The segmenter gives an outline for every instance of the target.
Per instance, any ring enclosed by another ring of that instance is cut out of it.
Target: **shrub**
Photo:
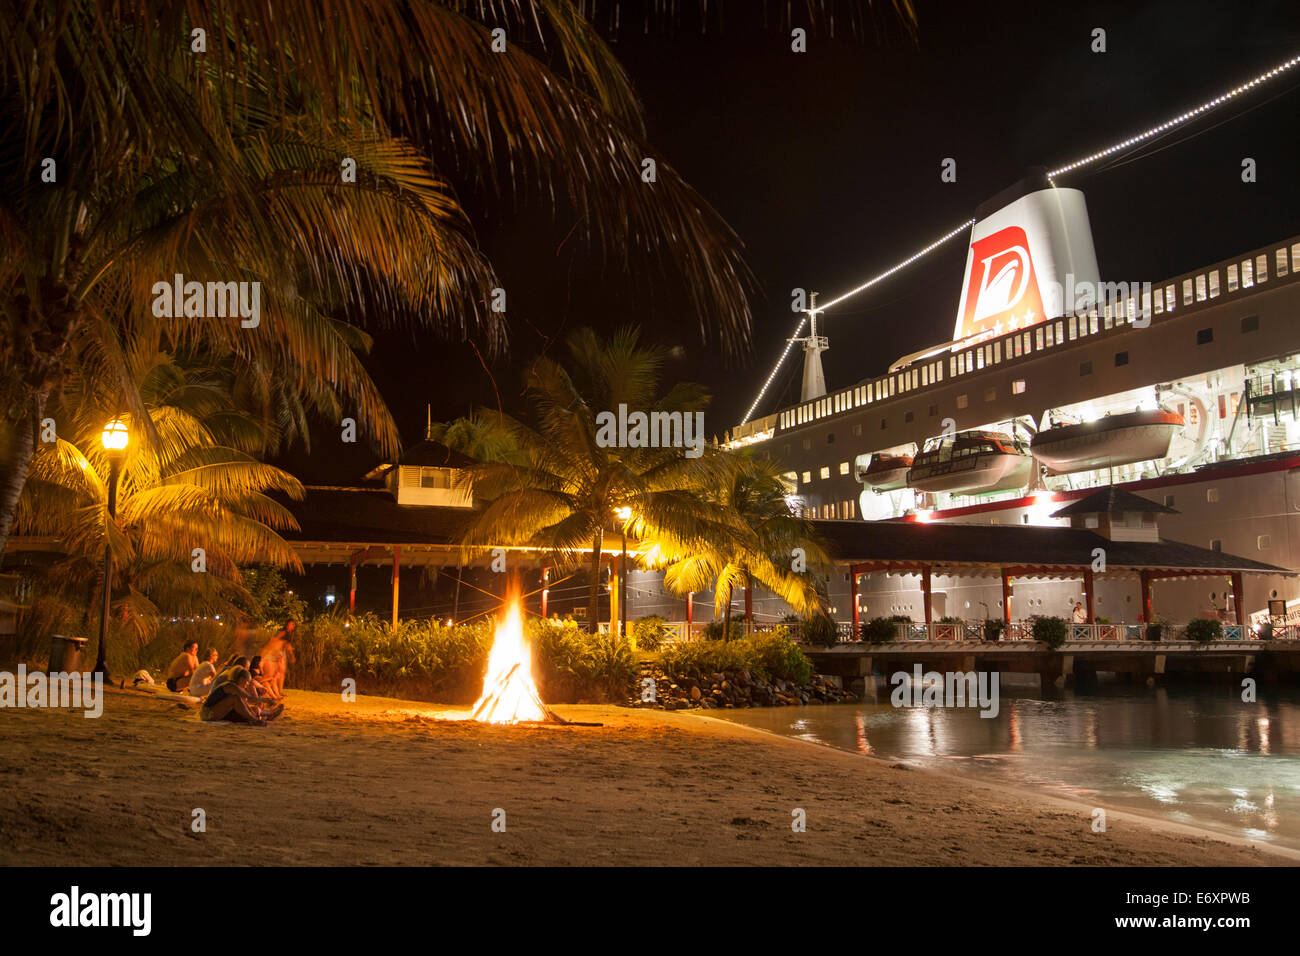
[[[1055,650],[1064,644],[1068,635],[1068,626],[1066,621],[1060,617],[1037,617],[1033,619],[1032,631],[1034,639],[1047,645],[1049,649]]]
[[[1222,624],[1215,619],[1193,619],[1187,624],[1185,633],[1187,639],[1201,643],[1208,643],[1222,638]]]
[[[724,640],[723,633],[723,620],[714,620],[705,625],[702,632],[705,640],[714,641]],[[730,636],[725,639],[731,641],[743,639],[745,632],[745,621],[732,620],[730,627]]]
[[[1153,622],[1147,625],[1145,633],[1146,640],[1155,642],[1161,640],[1162,630],[1162,624]]]
[[[991,618],[983,621],[983,639],[987,641],[996,642],[1000,640],[1002,634],[1005,629],[1005,621],[1001,619],[995,619]]]
[[[786,679],[803,685],[811,678],[812,666],[808,658],[782,627],[773,631],[729,642],[685,642],[664,647],[659,654],[660,664],[668,674],[704,678],[718,672],[748,670],[754,676],[767,679]]]
[[[835,622],[828,614],[820,613],[805,619],[801,622],[801,635],[804,642],[824,647],[835,647],[839,642],[838,630]]]
[[[877,617],[861,625],[861,640],[867,643],[881,643],[893,641],[896,637],[896,618]]]
[[[1264,621],[1259,626],[1257,633],[1258,640],[1271,640],[1273,637],[1273,625],[1271,621]]]
[[[962,624],[963,620],[959,617],[947,615],[940,619],[938,623],[948,625]]]
[[[633,634],[637,650],[652,652],[658,650],[661,645],[666,634],[666,619],[656,615],[643,617],[636,621],[633,627]]]

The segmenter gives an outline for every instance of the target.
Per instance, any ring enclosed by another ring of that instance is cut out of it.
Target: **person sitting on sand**
[[[189,682],[188,691],[192,696],[205,697],[212,688],[215,680],[218,675],[217,664],[220,655],[216,648],[210,648],[206,660],[197,667]]]
[[[191,677],[198,668],[197,652],[198,648],[198,641],[186,641],[183,646],[183,651],[170,664],[164,676],[167,689],[172,692],[179,692],[185,690]]]
[[[248,667],[253,680],[253,691],[259,699],[273,699],[274,695],[271,689],[267,684],[261,658],[259,654],[253,657]]]
[[[281,700],[284,696],[283,687],[287,671],[287,665],[294,661],[292,642],[295,623],[291,618],[261,651],[263,678],[273,697]]]
[[[246,667],[236,667],[222,676],[220,681],[209,694],[200,709],[200,719],[206,721],[228,721],[262,726],[279,716],[283,711],[283,704],[264,710],[260,709],[252,692],[252,676]]]

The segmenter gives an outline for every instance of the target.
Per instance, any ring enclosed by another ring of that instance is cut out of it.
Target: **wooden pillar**
[[[1240,626],[1244,626],[1244,614],[1243,599],[1244,595],[1243,578],[1241,572],[1235,572],[1231,574],[1231,583],[1236,624]]]
[[[690,591],[687,595],[687,600],[686,611],[687,617],[686,621],[687,625],[687,639],[691,638],[691,632],[693,621],[693,600],[694,592]]]
[[[396,630],[398,623],[399,591],[399,579],[401,548],[400,546],[394,546],[392,569],[392,628]]]
[[[855,566],[850,566],[851,598],[853,632],[854,640],[860,636],[859,585],[859,576]]]
[[[1004,617],[1004,622],[1009,630],[1012,621],[1012,617],[1011,602],[1012,596],[1010,580],[1010,576],[1005,569],[1001,569],[1001,581],[1003,601]]]
[[[1095,605],[1095,596],[1094,591],[1095,583],[1094,574],[1090,567],[1083,571],[1083,577],[1085,593],[1086,621],[1090,625],[1095,623],[1094,611]]]
[[[349,604],[349,616],[354,615],[357,587],[357,574],[356,572],[357,566],[355,562],[350,562],[350,581]]]
[[[541,616],[544,621],[548,616],[549,580],[549,567],[543,567],[542,572],[541,611]]]
[[[618,563],[611,558],[610,565],[610,582],[609,593],[610,623],[609,630],[611,635],[617,635],[620,624],[620,592],[622,575]]]
[[[753,629],[752,587],[748,583],[744,589],[744,599],[746,622],[746,632],[747,634]]]
[[[921,568],[921,586],[923,599],[924,619],[927,630],[927,638],[931,637],[929,633],[932,622],[932,591],[931,568],[928,564]]]
[[[1144,624],[1150,624],[1152,611],[1151,592],[1151,582],[1150,571],[1143,569],[1139,571],[1141,599],[1142,617]]]

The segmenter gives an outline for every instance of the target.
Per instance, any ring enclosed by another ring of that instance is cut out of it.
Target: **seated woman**
[[[206,721],[228,721],[262,726],[279,716],[283,711],[283,705],[263,710],[252,691],[252,677],[247,668],[237,667],[222,674],[200,708],[200,719]]]
[[[187,692],[192,696],[205,698],[211,690],[218,675],[217,664],[219,657],[219,653],[216,648],[211,648],[205,661],[199,665],[190,679]]]
[[[247,666],[252,677],[252,691],[261,700],[265,699],[269,700],[276,698],[266,680],[262,665],[262,658],[255,655]]]

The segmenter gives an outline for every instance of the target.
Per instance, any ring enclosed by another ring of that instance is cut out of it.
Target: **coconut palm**
[[[146,429],[130,415],[121,415],[133,434],[121,465],[116,520],[107,509],[109,462],[98,438],[104,423],[119,414],[73,374],[50,409],[63,425],[56,442],[42,444],[32,460],[31,473],[19,505],[16,527],[20,533],[59,536],[65,556],[49,576],[64,592],[86,594],[96,585],[108,546],[119,594],[113,606],[144,637],[164,614],[231,612],[249,597],[242,586],[239,565],[267,564],[302,570],[298,557],[276,530],[298,527],[291,514],[270,492],[299,498],[304,493],[296,478],[255,458],[271,437],[261,417],[243,410],[232,396],[239,371],[233,364],[211,365],[146,350],[125,357],[151,425]]]
[[[512,440],[492,458],[466,470],[464,479],[486,505],[463,535],[462,543],[470,549],[501,543],[525,544],[549,551],[558,567],[574,566],[585,553],[589,572],[588,627],[595,630],[603,537],[620,522],[633,530],[660,529],[684,546],[700,543],[711,530],[701,493],[723,474],[717,449],[705,446],[698,457],[687,457],[682,447],[623,447],[600,440],[597,416],[625,405],[629,410],[689,414],[705,409],[709,397],[699,385],[683,383],[661,392],[658,383],[666,351],[641,345],[636,328],[626,328],[604,342],[588,329],[576,330],[567,340],[569,359],[565,366],[547,357],[536,360],[526,373],[527,421],[493,411],[480,412],[481,419],[498,420]],[[452,422],[439,433],[452,438],[469,430]],[[619,510],[628,509],[631,517],[619,519]]]
[[[814,579],[807,569],[828,563],[828,556],[808,521],[797,516],[789,503],[789,489],[775,462],[748,451],[733,451],[722,457],[726,467],[724,478],[706,492],[713,513],[704,516],[712,532],[698,536],[694,542],[679,541],[662,529],[649,538],[652,566],[665,569],[665,586],[678,594],[711,589],[723,611],[723,635],[729,639],[732,596],[736,586],[745,589],[746,631],[753,627],[751,594],[755,582],[762,584],[802,616],[820,609],[823,603]]]
[[[386,454],[397,445],[397,431],[354,353],[367,339],[343,320],[378,326],[406,319],[460,335],[481,331],[499,344],[501,321],[480,305],[496,284],[473,239],[458,193],[472,191],[509,200],[548,199],[588,240],[621,258],[629,275],[644,274],[644,258],[677,275],[702,332],[734,350],[746,341],[749,315],[738,241],[722,220],[645,141],[639,103],[607,44],[569,2],[538,0],[488,4],[423,0],[335,0],[315,16],[271,16],[262,0],[136,0],[128,4],[73,0],[0,6],[0,165],[9,186],[0,198],[0,309],[0,401],[7,414],[0,432],[0,556],[22,491],[46,405],[77,366],[90,366],[138,419],[148,422],[118,354],[125,337],[144,331],[175,347],[198,344],[230,350],[255,367],[278,369],[284,388],[309,406],[343,401]],[[195,281],[258,281],[264,286],[262,323],[254,331],[211,317],[155,318],[147,308],[154,283],[177,274]],[[653,16],[676,18],[675,5],[650,4]],[[642,180],[645,159],[657,160],[654,183]],[[504,51],[493,48],[498,27],[510,38]]]

